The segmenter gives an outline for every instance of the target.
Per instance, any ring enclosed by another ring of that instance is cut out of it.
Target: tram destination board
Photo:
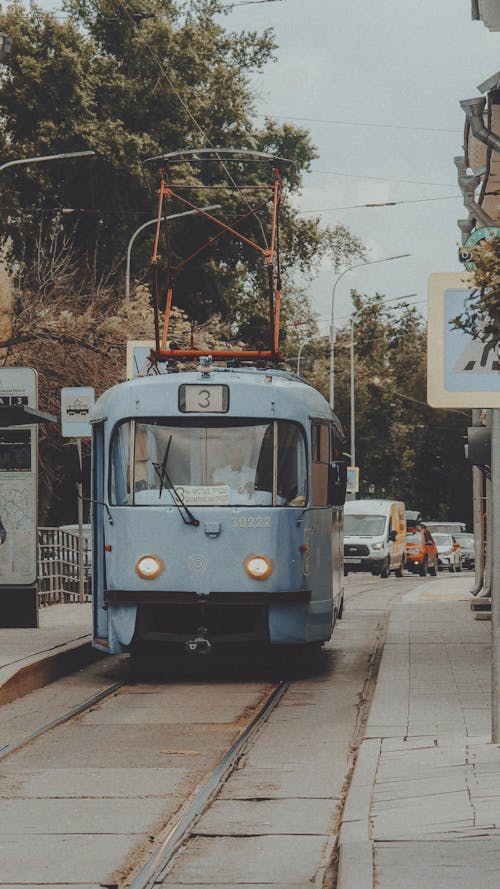
[[[189,413],[224,413],[228,411],[229,407],[229,387],[225,385],[182,384],[179,388],[179,411]]]

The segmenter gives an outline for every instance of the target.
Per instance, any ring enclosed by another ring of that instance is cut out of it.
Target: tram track
[[[169,827],[167,835],[159,847],[129,885],[129,889],[151,889],[165,878],[174,857],[184,843],[188,841],[193,832],[195,825],[211,803],[216,797],[246,751],[255,736],[264,725],[290,687],[290,682],[281,679],[269,693],[258,709],[251,721],[236,739],[217,765],[192,798],[188,800],[173,824]]]
[[[33,741],[49,731],[69,721],[75,717],[81,715],[117,691],[125,686],[126,682],[123,680],[115,683],[104,689],[77,705],[69,709],[57,717],[38,727],[31,732],[0,748],[0,761],[15,752],[26,746]]]

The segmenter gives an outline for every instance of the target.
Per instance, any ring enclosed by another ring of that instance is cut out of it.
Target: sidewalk
[[[74,603],[47,606],[40,609],[39,616],[40,626],[36,629],[0,629],[0,705],[8,702],[48,683],[71,670],[77,668],[79,662],[88,662],[93,656],[90,646],[91,636],[91,603],[78,604]]]
[[[431,581],[423,581],[393,605],[375,693],[343,815],[340,839],[340,868],[338,889],[419,889],[426,885],[443,889],[496,889],[500,883],[500,746],[490,744],[490,622],[475,621],[470,610],[472,575],[442,575]]]

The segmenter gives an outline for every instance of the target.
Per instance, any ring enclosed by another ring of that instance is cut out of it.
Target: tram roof
[[[224,368],[214,366],[208,374],[197,371],[185,371],[140,376],[114,386],[102,394],[95,403],[92,413],[91,422],[110,420],[113,424],[124,418],[143,417],[194,416],[180,412],[178,405],[178,387],[185,384],[228,385],[231,392],[237,392],[243,397],[231,399],[229,412],[215,415],[221,417],[273,417],[307,422],[311,418],[333,420],[341,437],[343,433],[340,422],[323,396],[315,389],[293,373],[277,369],[243,368]],[[215,416],[204,412],[202,416]]]

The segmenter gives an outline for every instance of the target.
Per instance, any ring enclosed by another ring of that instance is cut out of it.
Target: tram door
[[[101,639],[108,639],[108,613],[103,606],[103,598],[105,586],[104,537],[104,423],[94,425],[93,431],[92,468],[92,576],[94,637]]]
[[[318,617],[331,625],[333,610],[333,572],[332,509],[328,504],[328,474],[331,455],[331,435],[330,426],[327,422],[313,421],[311,427],[311,480],[312,484],[310,517],[311,517],[312,548],[310,570],[310,578],[313,600],[321,600],[324,604]]]

